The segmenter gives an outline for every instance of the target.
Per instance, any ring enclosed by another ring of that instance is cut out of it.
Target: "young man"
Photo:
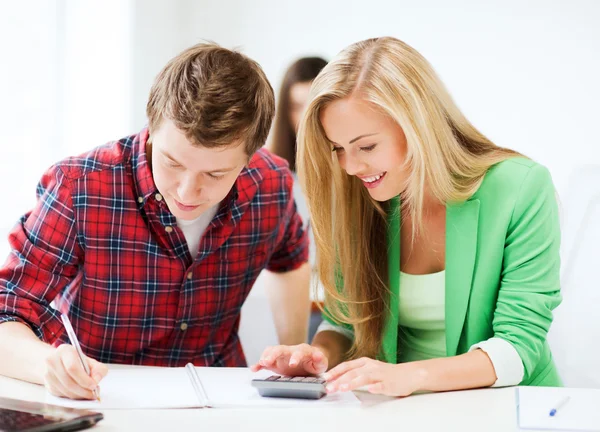
[[[199,366],[245,366],[245,360],[237,334],[241,307],[261,269],[273,271],[269,288],[281,344],[297,344],[306,340],[309,305],[308,290],[307,239],[292,196],[292,177],[284,162],[261,148],[267,136],[274,113],[274,98],[272,89],[258,64],[242,55],[211,44],[201,44],[188,49],[168,63],[154,82],[147,107],[149,129],[56,164],[45,173],[38,187],[38,204],[24,216],[10,234],[11,254],[0,274],[0,374],[45,385],[53,394],[74,398],[93,398],[93,391],[107,371],[105,363],[178,366],[191,362]],[[59,312],[49,304],[53,301],[58,310],[67,310],[91,370],[88,377],[62,326]]]

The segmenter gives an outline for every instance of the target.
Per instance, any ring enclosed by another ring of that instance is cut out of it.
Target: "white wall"
[[[558,1],[538,0],[524,2],[517,0],[487,2],[460,0],[449,2],[442,0],[411,1],[353,0],[285,2],[278,0],[233,1],[187,0],[169,3],[153,0],[147,10],[151,21],[162,21],[164,25],[153,25],[137,35],[143,45],[144,33],[152,45],[159,45],[153,55],[142,58],[136,53],[136,79],[144,89],[149,89],[151,80],[167,58],[201,39],[213,40],[227,47],[238,47],[261,64],[277,90],[286,66],[299,55],[316,54],[330,58],[348,44],[368,37],[391,35],[405,40],[424,54],[437,70],[458,103],[475,125],[498,144],[519,150],[549,167],[560,191],[564,190],[570,171],[579,163],[600,163],[600,146],[596,126],[600,113],[597,102],[600,94],[600,2],[591,0]],[[140,90],[136,94],[135,119],[143,118],[146,93]],[[176,25],[168,19],[178,17]],[[163,6],[152,12],[155,5]]]
[[[0,2],[0,57],[2,64],[0,75],[0,116],[2,123],[0,130],[0,184],[3,189],[5,205],[0,213],[0,260],[4,260],[9,250],[6,235],[20,216],[35,205],[35,187],[47,167],[66,156],[78,154],[111,140],[132,132],[132,96],[130,92],[132,77],[131,46],[133,0],[70,0],[38,1]]]

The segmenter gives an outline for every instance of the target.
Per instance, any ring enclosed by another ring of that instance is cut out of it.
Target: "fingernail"
[[[328,380],[331,378],[331,377],[329,373],[325,373],[324,375],[323,373],[323,379]]]
[[[265,357],[265,359],[263,359],[267,362],[270,362],[272,360],[271,357]]]
[[[102,377],[101,375],[97,374],[96,373],[93,377],[94,381],[97,383],[101,381]]]
[[[341,392],[342,391],[346,391],[347,390],[349,386],[346,384],[342,384],[340,387]]]
[[[334,392],[335,390],[335,386],[333,385],[330,385],[326,386],[327,393],[328,392]]]
[[[289,365],[291,366],[295,366],[299,363],[295,360],[290,360]]]

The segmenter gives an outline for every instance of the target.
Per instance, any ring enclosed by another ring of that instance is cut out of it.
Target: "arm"
[[[293,179],[288,170],[280,178],[281,183],[279,188],[284,190],[287,198],[281,211],[280,230],[277,237],[275,249],[269,260],[267,267],[268,272],[265,285],[273,313],[278,336],[280,344],[291,345],[303,343],[307,341],[308,321],[310,310],[310,266],[308,262],[308,237],[297,209],[293,196]]]
[[[496,377],[494,366],[485,352],[479,349],[464,354],[452,357],[427,360],[414,363],[416,375],[421,381],[417,389],[420,391],[443,391],[469,389],[484,387],[488,387],[495,383]]]
[[[508,360],[521,369],[514,373],[508,373],[515,378],[503,385],[517,385],[524,376],[528,377],[536,367],[542,347],[552,320],[552,310],[560,303],[559,258],[560,233],[554,188],[548,170],[536,164],[530,171],[522,184],[508,229],[505,245],[502,276],[493,324],[495,342],[509,342],[498,348],[499,343],[489,356],[481,348],[452,358],[432,360],[421,362],[423,381],[421,390],[437,391],[483,387],[495,384],[497,377],[495,366],[500,370],[507,371],[506,364],[495,364],[496,360]]]
[[[45,363],[45,359],[51,355],[56,349],[48,344],[41,341],[27,325],[20,322],[5,322],[0,325],[0,347],[11,347],[10,351],[0,348],[0,356],[3,360],[0,363],[0,375],[3,375],[38,384],[44,384]]]
[[[352,345],[352,340],[347,337],[343,334],[334,330],[325,330],[317,332],[311,344],[311,345],[321,350],[327,359],[328,363],[328,368],[333,368],[347,359]]]
[[[553,185],[548,171],[540,166],[534,166],[522,184],[508,229],[504,252],[502,277],[493,322],[494,338],[502,339],[512,345],[523,363],[525,380],[530,378],[539,361],[546,335],[552,321],[552,310],[560,303],[559,258],[560,235],[557,208]],[[395,365],[386,364],[369,359],[360,359],[342,364],[330,372],[330,379],[337,381],[332,387],[333,391],[348,383],[350,389],[369,384],[372,392],[404,396],[420,390],[441,391],[485,387],[494,384],[497,379],[494,365],[483,349],[476,349],[462,355]]]
[[[77,399],[92,399],[98,384],[108,371],[105,365],[84,356],[91,371],[91,377],[86,373],[74,346],[63,344],[55,348],[51,344],[56,342],[64,330],[58,312],[49,305],[70,282],[77,289],[77,277],[83,253],[76,239],[76,225],[68,182],[60,169],[53,167],[45,174],[38,187],[38,203],[31,213],[22,218],[9,237],[12,253],[4,266],[0,270],[0,368],[0,374],[44,385],[53,395]]]
[[[550,174],[546,168],[537,165],[532,168],[521,186],[508,230],[504,250],[502,276],[493,322],[494,337],[504,339],[514,347],[522,360],[524,369],[523,381],[528,382],[540,360],[547,334],[553,319],[553,310],[561,303],[560,284],[560,226],[555,191]]]
[[[308,326],[308,321],[310,310],[309,286],[310,274],[310,266],[306,263],[294,270],[283,273],[268,272],[266,280],[266,287],[277,331],[279,343],[285,345],[294,345],[303,343],[307,340]]]
[[[43,177],[38,187],[38,202],[32,212],[21,219],[8,237],[12,252],[4,266],[0,268],[0,359],[0,374],[38,383],[43,382],[46,357],[55,350],[51,345],[64,331],[58,312],[49,305],[62,290],[77,274],[80,252],[75,239],[76,234],[70,192],[63,184],[65,180],[60,169],[52,168]]]

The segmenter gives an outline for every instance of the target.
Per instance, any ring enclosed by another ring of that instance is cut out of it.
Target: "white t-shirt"
[[[195,259],[197,255],[201,238],[217,212],[219,205],[216,205],[208,209],[197,218],[193,220],[184,220],[177,218],[177,226],[180,228],[184,235],[192,258]]]

